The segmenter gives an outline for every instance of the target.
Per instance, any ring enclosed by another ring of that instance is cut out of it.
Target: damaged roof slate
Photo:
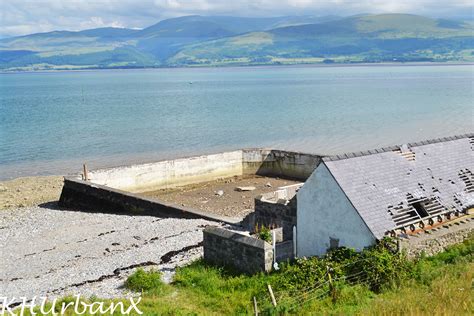
[[[375,150],[323,158],[323,162],[328,168],[344,192],[376,238],[382,238],[386,232],[391,230],[398,226],[390,211],[395,206],[414,210],[409,202],[409,198],[432,200],[445,210],[461,211],[474,206],[474,134],[467,134],[461,136],[457,136],[409,144],[405,146],[396,146]]]

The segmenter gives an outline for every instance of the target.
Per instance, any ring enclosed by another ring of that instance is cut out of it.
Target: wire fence
[[[275,292],[278,304],[284,307],[286,311],[291,311],[311,301],[318,300],[336,293],[335,284],[336,284],[342,281],[349,282],[355,282],[360,285],[371,286],[369,282],[370,277],[365,271],[361,271],[348,275],[344,275],[335,277],[331,277],[331,269],[328,267],[327,271],[322,277],[320,281],[311,286],[300,289],[282,290]],[[343,269],[351,265],[355,265],[364,261],[366,261],[370,258],[364,258],[338,266],[339,269]],[[271,306],[271,301],[267,292],[266,294],[259,299],[262,305]]]

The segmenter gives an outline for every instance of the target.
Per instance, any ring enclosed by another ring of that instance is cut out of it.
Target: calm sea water
[[[336,153],[360,150],[474,131],[473,66],[466,65],[450,66],[374,66],[340,67],[283,67],[138,70],[0,74],[0,179],[41,174],[59,174],[79,171],[83,162],[88,162],[91,168],[157,160],[171,157],[246,147],[264,146],[318,153]]]

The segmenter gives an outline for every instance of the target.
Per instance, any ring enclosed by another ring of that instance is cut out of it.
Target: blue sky
[[[192,14],[205,15],[271,16],[292,15],[349,15],[363,13],[411,13],[435,17],[473,18],[473,0],[318,0],[143,0],[0,0],[0,36],[4,37],[56,30],[79,30],[107,26],[137,28],[142,28],[167,18]]]

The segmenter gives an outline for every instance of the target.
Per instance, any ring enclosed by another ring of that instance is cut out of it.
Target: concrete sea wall
[[[90,212],[95,212],[134,215],[144,215],[157,216],[165,218],[169,217],[178,218],[202,218],[232,224],[238,224],[239,220],[234,219],[207,213],[202,211],[175,205],[154,199],[148,199],[138,195],[101,185],[85,181],[72,178],[65,178],[63,187],[58,206],[84,210]]]
[[[316,155],[270,149],[243,149],[242,154],[243,170],[244,174],[255,174],[265,176],[276,176],[304,181],[308,178],[319,164],[321,160],[321,157]]]
[[[320,156],[278,150],[264,149],[246,149],[227,152],[168,160],[151,163],[96,170],[89,172],[88,176],[90,181],[94,183],[118,189],[136,193],[153,190],[174,188],[181,186],[215,180],[221,178],[253,174],[265,176],[274,176],[305,180],[319,164]]]
[[[247,149],[206,155],[170,160],[105,169],[93,170],[88,173],[88,181],[82,181],[80,177],[72,177],[66,178],[60,200],[60,204],[65,207],[81,208],[87,210],[118,213],[136,213],[163,216],[196,216],[236,224],[239,219],[220,217],[196,210],[171,204],[155,199],[148,199],[134,194],[141,192],[171,188],[210,181],[222,178],[252,174],[285,177],[304,180],[308,177],[320,161],[320,156],[275,150],[263,149]]]
[[[91,182],[119,189],[137,193],[153,189],[165,189],[214,180],[218,178],[230,177],[243,174],[242,162],[242,151],[236,151],[178,159],[162,161],[151,163],[127,166],[93,171],[89,173],[89,178]]]

